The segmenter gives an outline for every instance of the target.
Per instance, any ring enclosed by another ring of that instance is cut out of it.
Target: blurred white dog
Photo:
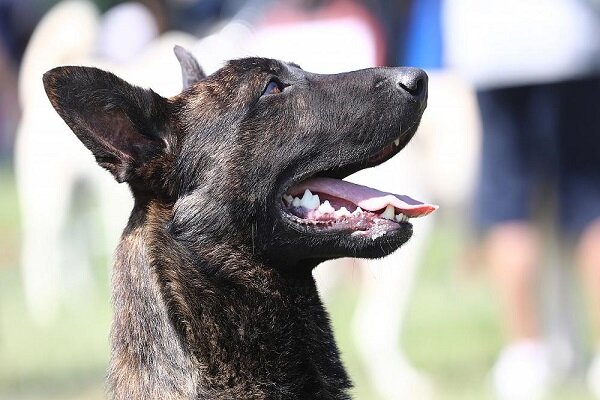
[[[46,15],[36,29],[26,51],[20,73],[19,95],[23,112],[17,135],[15,154],[17,185],[21,207],[23,233],[21,259],[24,287],[28,309],[36,321],[43,322],[53,318],[63,298],[70,295],[81,301],[91,284],[91,246],[96,240],[85,235],[90,229],[78,229],[77,222],[86,219],[81,217],[74,221],[69,218],[84,187],[90,189],[95,196],[99,196],[105,235],[99,241],[104,243],[102,249],[113,251],[132,204],[127,187],[114,185],[109,176],[95,168],[92,157],[80,148],[74,137],[65,134],[67,126],[52,112],[40,83],[42,74],[52,67],[63,64],[107,64],[108,58],[93,60],[92,56],[103,31],[105,37],[112,37],[111,25],[119,25],[119,15],[114,22],[109,15],[103,24],[94,6],[87,2],[72,0],[59,4]],[[145,46],[156,34],[156,29],[148,12],[141,5],[123,5],[123,11],[136,19],[143,28],[138,35],[122,36],[121,46],[134,54],[143,47],[145,52],[139,54],[134,63],[127,67],[111,64],[110,68],[140,84],[149,84],[148,76],[162,77],[161,68],[178,68],[176,60],[157,66],[154,50],[162,53],[161,42]],[[162,87],[174,94],[180,86],[169,87],[169,81],[161,82],[152,81],[155,86]],[[165,53],[172,50],[165,48]]]

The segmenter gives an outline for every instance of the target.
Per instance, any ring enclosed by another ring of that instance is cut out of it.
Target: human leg
[[[560,178],[560,199],[561,221],[564,231],[572,238],[576,239],[574,260],[580,271],[584,288],[586,293],[589,313],[593,330],[595,355],[588,373],[589,388],[600,399],[600,154],[598,150],[600,146],[600,116],[597,111],[597,105],[600,101],[600,78],[592,77],[567,83],[562,88],[563,92],[561,109]]]
[[[537,398],[542,395],[549,380],[549,369],[546,351],[541,339],[541,331],[537,303],[537,279],[541,256],[541,235],[531,220],[531,207],[538,175],[539,160],[533,155],[535,139],[532,130],[546,128],[536,126],[534,117],[530,113],[534,112],[536,90],[530,86],[486,91],[478,93],[483,129],[483,143],[480,182],[477,203],[479,228],[483,232],[482,249],[483,260],[491,274],[507,335],[507,344],[500,354],[492,372],[494,388],[499,398]]]

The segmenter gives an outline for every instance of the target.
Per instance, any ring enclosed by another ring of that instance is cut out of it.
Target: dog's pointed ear
[[[99,165],[110,171],[118,182],[130,182],[157,172],[148,170],[159,163],[153,162],[170,148],[173,140],[169,127],[169,102],[151,90],[144,89],[131,85],[113,74],[96,68],[86,67],[59,67],[46,72],[42,78],[46,92],[52,104],[58,113],[83,143],[94,155]]]
[[[194,84],[207,77],[194,56],[190,52],[184,48],[180,46],[176,45],[174,48],[174,52],[181,66],[182,74],[183,86],[183,90],[185,90]]]

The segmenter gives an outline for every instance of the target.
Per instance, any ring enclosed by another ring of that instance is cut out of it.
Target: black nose
[[[424,97],[427,93],[427,88],[428,76],[424,71],[418,68],[407,67],[400,68],[396,78],[396,83],[398,88],[407,92],[413,96],[419,98]]]

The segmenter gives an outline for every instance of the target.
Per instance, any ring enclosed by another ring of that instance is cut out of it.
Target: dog
[[[236,59],[207,78],[189,52],[177,49],[186,85],[182,93],[167,100],[151,90],[132,86],[109,72],[89,67],[58,67],[44,74],[44,87],[52,105],[94,157],[119,182],[127,182],[135,204],[117,250],[113,278],[114,315],[108,385],[113,398],[164,398],[251,399],[276,398],[349,399],[350,381],[341,363],[326,312],[320,302],[311,270],[322,261],[343,257],[379,258],[388,255],[407,242],[413,232],[409,219],[426,215],[438,208],[402,195],[395,195],[342,181],[348,174],[383,163],[405,147],[416,131],[427,102],[427,74],[416,68],[374,68],[333,75],[307,73],[296,64],[261,58]]]

